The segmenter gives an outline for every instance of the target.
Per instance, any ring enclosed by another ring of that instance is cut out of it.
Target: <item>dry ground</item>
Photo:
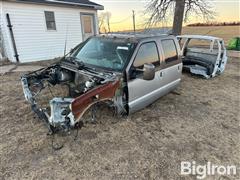
[[[239,121],[240,99],[239,95],[240,85],[240,59],[230,59],[224,74],[218,77],[208,80],[201,79],[184,73],[181,85],[173,92],[163,97],[150,106],[126,118],[113,118],[107,110],[103,110],[97,124],[87,124],[79,133],[77,140],[73,141],[73,134],[62,138],[57,137],[58,140],[65,141],[63,149],[54,152],[51,147],[51,138],[47,135],[47,129],[32,113],[28,104],[24,99],[19,78],[21,73],[14,73],[7,75],[1,76],[0,97],[1,102],[0,109],[0,179],[117,179],[196,179],[196,176],[180,176],[180,161],[195,161],[204,165],[208,160],[215,164],[230,165],[239,165],[240,159]],[[239,174],[236,176],[226,177],[212,176],[207,179],[231,179],[240,178]]]

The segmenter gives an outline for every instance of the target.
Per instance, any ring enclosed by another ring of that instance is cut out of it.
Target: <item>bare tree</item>
[[[205,0],[150,0],[146,8],[146,12],[151,15],[150,16],[148,20],[148,25],[155,25],[161,22],[161,21],[165,21],[169,16],[170,13],[174,11],[173,34],[178,35],[176,34],[181,34],[183,21],[184,19],[185,23],[188,19],[190,15],[196,15],[199,17],[201,17],[206,20],[210,18],[213,18],[215,14],[213,10],[212,11],[212,6]]]
[[[106,17],[104,12],[102,13],[100,13],[98,17],[99,27],[99,32],[104,32],[102,31],[107,28],[105,28],[105,23]]]
[[[185,0],[176,0],[175,8],[174,17],[172,32],[174,35],[178,35],[181,34],[183,21],[184,16],[185,4]],[[186,20],[186,15],[185,18]]]
[[[109,12],[104,12],[100,14],[98,18],[99,24],[99,31],[106,33],[108,31],[109,32],[111,31],[110,27],[110,23],[111,13]],[[106,25],[108,29],[109,30],[106,30]]]
[[[111,13],[110,12],[106,12],[106,19],[108,28],[108,32],[111,32],[110,23]]]

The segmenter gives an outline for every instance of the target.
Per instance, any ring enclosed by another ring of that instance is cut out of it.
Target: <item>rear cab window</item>
[[[170,63],[178,60],[178,54],[176,45],[174,40],[172,39],[163,39],[165,40],[161,40],[161,44],[162,44],[163,51],[165,58],[165,63]]]
[[[205,39],[189,39],[187,45],[184,50],[185,54],[183,55],[186,55],[186,52],[194,53],[209,54],[213,54],[217,55],[218,53],[218,41],[209,40]]]
[[[200,39],[190,39],[187,45],[188,48],[197,48],[210,49],[211,42],[210,40]]]

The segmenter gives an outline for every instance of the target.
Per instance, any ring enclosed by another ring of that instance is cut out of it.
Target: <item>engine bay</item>
[[[61,130],[68,131],[75,126],[79,122],[86,111],[98,102],[107,101],[111,102],[110,104],[117,107],[119,112],[126,111],[124,105],[123,96],[121,76],[111,72],[100,72],[80,64],[75,63],[68,61],[63,61],[48,67],[23,76],[21,79],[26,100],[30,102],[33,111],[37,114],[40,119],[43,119],[52,133]],[[58,90],[63,90],[62,94],[57,95],[53,93],[54,89]],[[49,95],[42,95],[44,91],[47,91]],[[40,102],[47,99],[44,103]]]

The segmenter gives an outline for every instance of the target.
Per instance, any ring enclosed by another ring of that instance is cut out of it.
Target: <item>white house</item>
[[[1,34],[0,42],[1,40],[0,47],[2,51],[9,60],[16,62],[18,57],[20,62],[28,62],[44,60],[56,58],[64,55],[65,45],[67,53],[72,48],[90,36],[98,33],[98,25],[97,10],[104,10],[103,6],[87,0],[0,0],[0,36]]]

